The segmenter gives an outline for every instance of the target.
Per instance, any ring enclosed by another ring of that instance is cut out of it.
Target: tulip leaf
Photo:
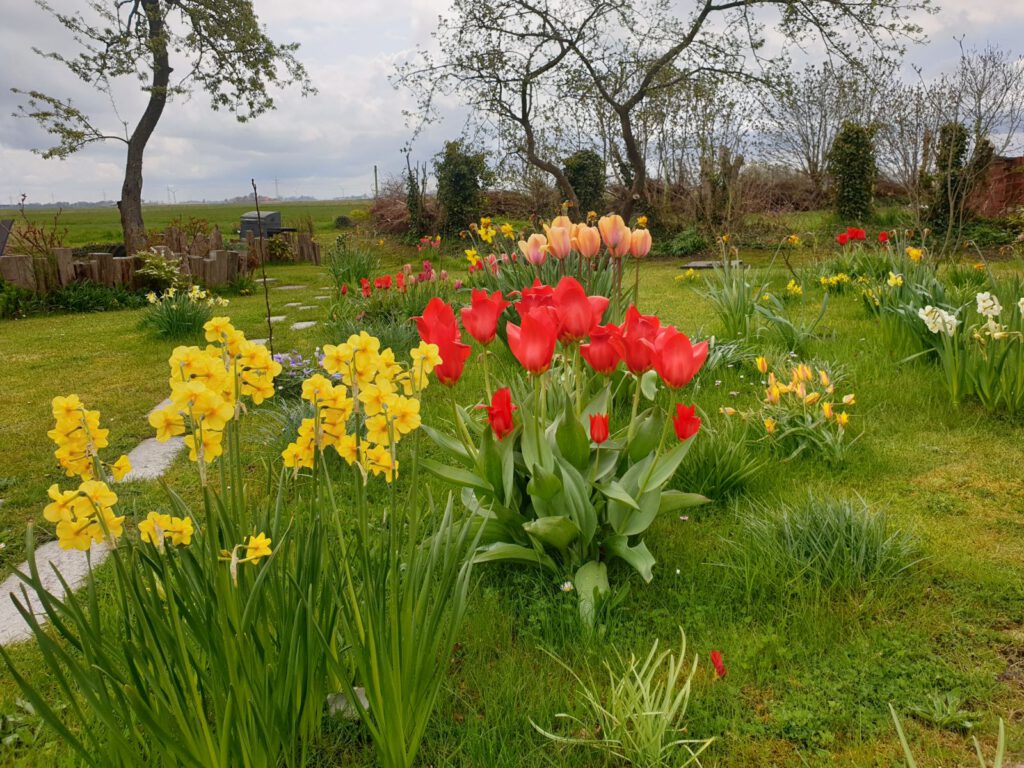
[[[641,376],[640,381],[641,391],[645,398],[652,401],[656,398],[657,391],[658,373],[653,370],[648,370]]]
[[[480,449],[477,456],[477,472],[486,479],[491,486],[496,489],[503,489],[503,476],[501,460],[493,433],[489,428],[483,433],[480,444]]]
[[[640,508],[636,500],[617,482],[613,480],[611,482],[598,486],[599,490],[607,497],[636,510]]]
[[[590,500],[589,486],[582,476],[568,462],[562,461],[560,465],[563,483],[563,498],[570,515],[578,525],[581,531],[584,543],[589,546],[597,530],[598,524],[597,512]]]
[[[648,584],[653,578],[652,568],[656,563],[655,559],[647,548],[645,543],[641,542],[632,547],[628,546],[628,537],[624,535],[617,535],[607,538],[604,542],[604,546],[607,552],[620,558],[633,567]]]
[[[550,446],[543,434],[538,432],[532,419],[525,418],[523,428],[523,434],[520,442],[520,446],[525,466],[528,468],[539,465],[549,470],[553,469],[553,459]]]
[[[669,451],[657,459],[649,477],[645,480],[642,491],[659,488],[674,476],[680,464],[687,454],[692,443],[692,439],[679,443]]]
[[[556,574],[560,571],[550,556],[534,548],[505,542],[499,542],[479,548],[473,558],[474,563],[510,561],[530,563],[539,565]]]
[[[584,407],[580,417],[583,422],[589,421],[590,415],[598,415],[607,414],[609,410],[609,402],[611,395],[611,384],[609,383],[598,392]]]
[[[610,592],[606,563],[595,561],[588,561],[577,570],[574,579],[574,586],[578,595],[580,615],[586,626],[593,627],[596,621],[597,600]]]
[[[659,493],[649,492],[639,499],[639,505],[635,508],[627,506],[618,501],[614,501],[609,504],[608,519],[615,533],[625,536],[637,535],[646,531],[650,526],[659,513]]]
[[[422,468],[439,478],[458,486],[471,488],[489,494],[493,494],[494,490],[490,483],[469,470],[448,466],[428,458],[420,458],[419,463]]]
[[[659,412],[652,408],[637,417],[637,424],[633,438],[629,443],[628,450],[630,459],[635,462],[640,460],[656,451],[661,438],[664,422]]]
[[[710,499],[700,494],[694,493],[688,493],[676,490],[665,490],[660,495],[660,511],[666,513],[710,503]]]
[[[423,423],[420,428],[428,437],[446,453],[450,454],[460,462],[469,468],[473,468],[473,461],[466,449],[459,441]]]
[[[560,515],[555,515],[538,518],[524,523],[522,527],[529,535],[546,545],[564,551],[580,534],[580,527],[568,517]]]
[[[629,467],[619,481],[620,485],[629,492],[635,495],[639,495],[640,484],[647,474],[656,457],[654,453],[649,453],[641,460]]]
[[[565,411],[556,431],[556,443],[562,456],[580,471],[585,471],[589,463],[590,453],[590,441],[586,432],[572,410],[571,400],[567,397]]]
[[[532,469],[531,477],[527,486],[527,492],[533,497],[538,497],[546,501],[550,501],[557,493],[562,490],[562,482],[558,475],[550,471],[539,465],[535,465]]]

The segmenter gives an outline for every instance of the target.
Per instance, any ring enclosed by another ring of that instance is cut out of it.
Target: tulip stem
[[[639,269],[640,263],[639,259],[635,259],[635,272],[634,293],[631,302],[639,308],[639,283],[640,273]]]
[[[485,381],[485,388],[488,402],[490,402],[492,398],[492,391],[490,382],[488,361],[489,353],[487,349],[485,349],[482,354],[483,370]]]
[[[635,424],[638,410],[641,391],[641,385],[640,374],[635,375],[635,387],[630,420],[627,433],[627,444],[632,441],[635,431]]]
[[[453,417],[455,421],[455,425],[462,441],[471,457],[476,458],[476,449],[471,437],[458,409],[453,388],[449,388],[450,399],[452,407]]]
[[[575,394],[575,412],[578,417],[581,412],[582,390],[582,377],[580,369],[580,344],[578,341],[574,346],[573,367]]]

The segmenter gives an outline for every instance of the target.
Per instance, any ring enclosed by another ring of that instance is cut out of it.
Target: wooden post
[[[23,255],[7,255],[0,258],[0,275],[7,282],[27,290],[36,291],[37,287],[32,256]]]

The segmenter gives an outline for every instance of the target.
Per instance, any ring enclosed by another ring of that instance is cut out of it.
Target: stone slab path
[[[316,321],[301,321],[293,324],[291,327],[294,330],[303,330],[308,329],[313,327],[317,324]]]
[[[302,285],[282,285],[280,286],[275,286],[275,290],[285,291],[288,290],[303,290],[308,286]]]
[[[173,437],[164,442],[159,442],[154,436],[144,440],[127,455],[133,469],[124,477],[124,482],[156,479],[163,475],[173,462],[178,454],[185,446],[182,437]]]
[[[278,316],[271,316],[269,319],[271,323],[277,323],[282,321],[286,319],[286,315],[282,315]]]
[[[52,541],[38,547],[35,551],[35,560],[38,566],[40,578],[45,591],[63,599],[65,592],[52,567],[57,569],[72,588],[76,589],[85,583],[89,573],[89,563],[85,552],[61,549],[57,541]],[[28,605],[38,618],[44,615],[41,601],[37,593],[29,588],[16,574],[11,574],[0,586],[0,645],[6,645],[32,639],[32,632],[12,600],[15,596],[23,605],[27,593]],[[93,545],[91,557],[93,568],[99,565],[109,556],[109,550],[105,544]],[[29,567],[27,561],[17,568],[28,575]]]

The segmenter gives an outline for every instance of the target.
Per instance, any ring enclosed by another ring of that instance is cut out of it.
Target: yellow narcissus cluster
[[[436,345],[423,343],[411,351],[411,365],[406,367],[397,362],[391,349],[381,350],[379,340],[363,331],[342,344],[325,346],[322,364],[325,371],[335,377],[334,381],[321,374],[315,374],[303,383],[302,397],[314,405],[315,416],[302,420],[296,440],[282,452],[285,465],[296,470],[313,466],[317,451],[332,447],[350,464],[358,464],[365,474],[382,475],[390,483],[399,469],[394,447],[402,438],[421,426],[419,393],[428,385],[430,373],[441,361]]]
[[[105,538],[115,541],[122,535],[124,517],[115,515],[113,508],[117,501],[117,496],[104,482],[97,480],[85,480],[74,490],[61,491],[55,483],[49,487],[48,494],[51,501],[44,509],[43,515],[48,521],[56,524],[56,532],[61,548],[88,551],[94,542],[99,543]]]
[[[55,397],[51,404],[55,425],[47,434],[56,445],[55,456],[68,477],[79,477],[84,480],[94,479],[98,467],[106,466],[116,481],[120,481],[132,468],[127,456],[122,455],[113,464],[105,464],[100,460],[98,451],[108,445],[109,430],[100,427],[100,412],[95,410],[87,410],[77,395]]]
[[[193,520],[188,517],[181,518],[155,512],[150,512],[145,520],[138,524],[139,531],[141,540],[162,549],[166,539],[170,539],[173,546],[186,546],[190,544],[194,531]]]
[[[212,343],[205,348],[180,346],[174,349],[169,359],[171,404],[150,414],[149,422],[157,430],[157,439],[161,441],[186,433],[185,442],[190,451],[189,458],[204,466],[222,455],[223,428],[241,411],[241,398],[250,397],[255,405],[274,395],[274,379],[282,369],[265,346],[246,340],[244,334],[233,327],[228,317],[214,317],[204,325],[206,340]]]

